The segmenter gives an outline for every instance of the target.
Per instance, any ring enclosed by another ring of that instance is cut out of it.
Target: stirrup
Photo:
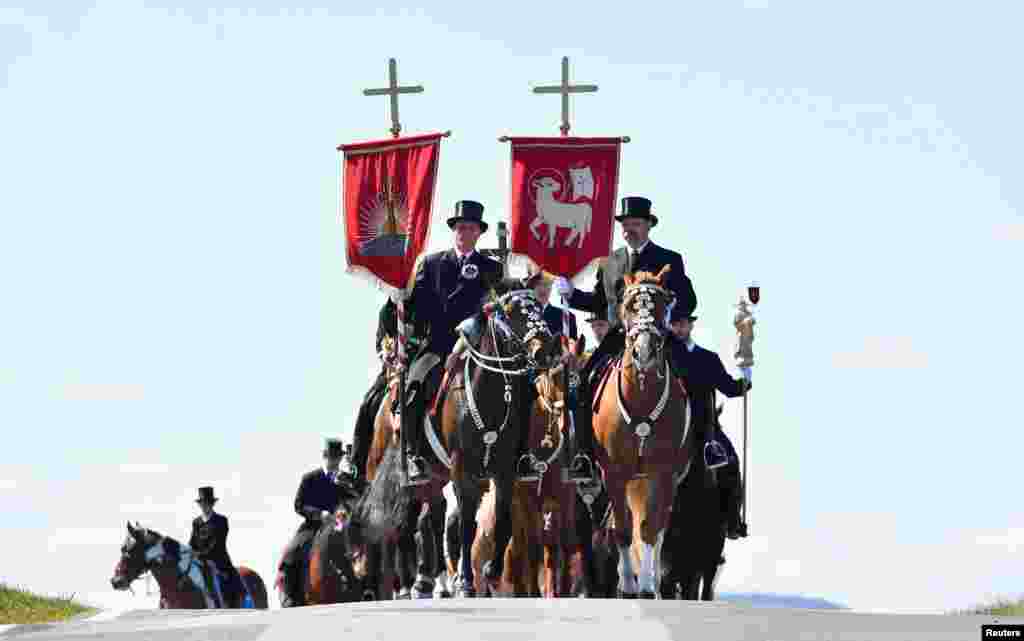
[[[728,457],[723,448],[717,441],[709,441],[705,443],[703,454],[706,468],[709,470],[714,470],[728,465]]]
[[[593,483],[593,464],[588,454],[579,453],[574,456],[568,472],[568,477],[570,482],[581,483]],[[577,461],[584,461],[582,466],[577,466]],[[583,471],[578,471],[580,467]]]
[[[424,485],[430,482],[431,478],[427,470],[427,465],[425,459],[418,455],[408,456],[408,479],[403,483],[408,486],[415,486]]]
[[[531,482],[540,480],[541,465],[546,470],[547,466],[539,461],[532,452],[520,456],[516,466],[517,480]]]

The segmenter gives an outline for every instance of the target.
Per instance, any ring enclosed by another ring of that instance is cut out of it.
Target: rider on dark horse
[[[750,368],[742,368],[742,378],[735,379],[727,373],[719,355],[696,344],[690,336],[695,316],[690,316],[673,330],[686,347],[683,364],[683,378],[692,400],[693,424],[707,426],[708,435],[715,447],[715,465],[708,464],[708,469],[720,468],[717,478],[726,514],[725,532],[731,540],[747,536],[747,525],[742,522],[740,512],[742,497],[740,486],[739,462],[734,449],[726,434],[713,428],[716,422],[715,389],[731,398],[742,396],[744,391],[752,389]]]
[[[387,368],[382,358],[381,369],[371,387],[364,397],[354,430],[352,463],[357,477],[363,481],[366,477],[366,465],[373,438],[374,423],[378,408],[387,393]],[[396,338],[397,334],[397,307],[389,297],[384,304],[379,314],[376,342],[376,353],[381,356],[384,337]]]
[[[411,414],[407,424],[410,430],[409,484],[422,485],[430,481],[429,467],[439,463],[427,444],[423,425],[426,411],[438,388],[443,371],[454,365],[456,345],[475,344],[484,325],[481,309],[489,292],[504,281],[504,267],[501,262],[482,255],[475,248],[480,235],[486,232],[488,225],[483,219],[484,205],[470,199],[456,202],[455,214],[446,221],[454,233],[454,248],[428,255],[419,264],[412,293],[405,306],[412,311],[415,337],[427,337],[408,373],[406,410]],[[526,460],[528,428],[523,427],[519,450],[521,467]],[[521,418],[527,426],[531,414],[523,411]],[[531,469],[520,469],[520,475],[525,476],[533,473]]]
[[[196,502],[203,513],[193,520],[189,546],[200,560],[204,574],[207,572],[207,563],[212,562],[222,580],[221,586],[224,602],[221,607],[238,607],[244,592],[240,577],[230,558],[226,549],[226,541],[229,530],[228,518],[214,511],[214,505],[219,500],[215,497],[213,487],[205,486],[199,488]],[[211,589],[211,596],[215,596],[215,591]]]
[[[628,246],[613,251],[598,271],[594,292],[585,292],[574,288],[569,280],[562,277],[556,279],[555,288],[573,309],[606,314],[610,329],[581,372],[581,383],[584,387],[578,401],[576,454],[569,472],[569,481],[591,482],[593,478],[593,444],[592,403],[593,385],[600,378],[590,379],[596,365],[607,365],[611,357],[617,357],[624,350],[626,335],[617,311],[624,289],[624,275],[642,271],[656,274],[665,266],[671,267],[666,279],[666,288],[676,297],[669,313],[673,328],[692,314],[697,302],[692,283],[686,275],[682,257],[679,253],[659,246],[649,240],[650,229],[658,223],[657,217],[651,214],[651,200],[641,197],[624,197],[621,202],[622,213],[614,218],[622,224],[624,239]],[[682,359],[683,343],[670,331],[668,341],[674,368]],[[711,454],[706,446],[705,458]]]
[[[342,473],[339,468],[344,454],[342,441],[337,439],[327,439],[323,455],[324,465],[303,475],[294,503],[294,509],[304,520],[286,548],[280,568],[284,576],[283,588],[286,594],[281,607],[294,607],[303,603],[302,574],[300,569],[303,559],[304,548],[316,535],[325,520],[331,517],[342,502],[351,501],[359,497],[359,482],[354,477]]]

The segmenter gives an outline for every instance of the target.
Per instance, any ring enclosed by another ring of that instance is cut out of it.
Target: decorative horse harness
[[[672,293],[657,285],[648,283],[631,285],[623,294],[624,303],[632,307],[636,313],[632,318],[624,319],[627,340],[634,340],[642,334],[655,335],[658,339],[654,353],[658,354],[664,350],[667,338],[661,329],[654,313],[656,306],[654,296],[659,295],[671,298]],[[622,390],[623,367],[621,358],[615,363],[616,385],[616,399],[619,412],[626,424],[631,427],[640,440],[639,455],[643,456],[646,439],[651,435],[653,426],[663,414],[671,395],[671,374],[668,359],[665,359],[663,372],[657,372],[657,379],[664,381],[662,392],[656,405],[650,415],[633,417],[627,409]],[[685,441],[690,419],[690,407],[688,399],[685,408],[681,445]],[[646,371],[637,367],[639,387],[641,391],[645,388]]]
[[[529,342],[538,336],[550,338],[552,334],[542,316],[540,305],[531,289],[521,289],[508,292],[500,298],[491,315],[488,323],[496,355],[484,354],[471,344],[467,344],[463,375],[467,409],[478,432],[482,434],[482,439],[486,449],[483,458],[483,468],[487,469],[490,459],[491,450],[508,424],[513,404],[511,376],[528,376],[540,369],[535,359],[527,353],[526,349]],[[505,415],[499,427],[489,429],[480,413],[470,380],[470,360],[479,368],[491,372],[501,374],[504,380],[504,391]],[[506,319],[507,310],[514,305],[519,305],[526,316],[526,333],[521,337],[517,336]],[[428,415],[427,420],[427,436],[433,450],[447,467],[451,467],[450,459],[439,441]],[[499,331],[506,344],[511,343],[515,350],[511,356],[501,356],[501,344],[498,339]]]

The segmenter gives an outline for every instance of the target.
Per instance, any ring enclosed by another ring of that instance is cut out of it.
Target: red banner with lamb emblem
[[[436,183],[441,133],[338,146],[343,155],[342,219],[345,236],[346,271],[369,280],[389,293],[407,289],[417,260],[427,244]]]
[[[621,138],[593,138],[559,137],[555,138],[511,138],[511,179],[510,248],[512,256],[519,259],[527,258],[534,269],[539,268],[578,282],[597,267],[599,260],[609,255],[611,251],[617,193]]]

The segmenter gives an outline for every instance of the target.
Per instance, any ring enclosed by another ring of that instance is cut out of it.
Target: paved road
[[[651,641],[690,639],[697,641],[744,640],[758,641],[863,640],[902,641],[976,641],[981,638],[981,625],[995,621],[986,616],[860,614],[846,611],[760,608],[722,602],[704,603],[668,601],[480,599],[476,600],[391,601],[256,612],[178,611],[133,611],[109,621],[91,620],[52,625],[18,626],[0,632],[0,641],[85,640],[151,640],[297,641],[301,640],[362,641],[473,641],[592,640]],[[1024,618],[1001,618],[1002,623],[1024,623]]]

